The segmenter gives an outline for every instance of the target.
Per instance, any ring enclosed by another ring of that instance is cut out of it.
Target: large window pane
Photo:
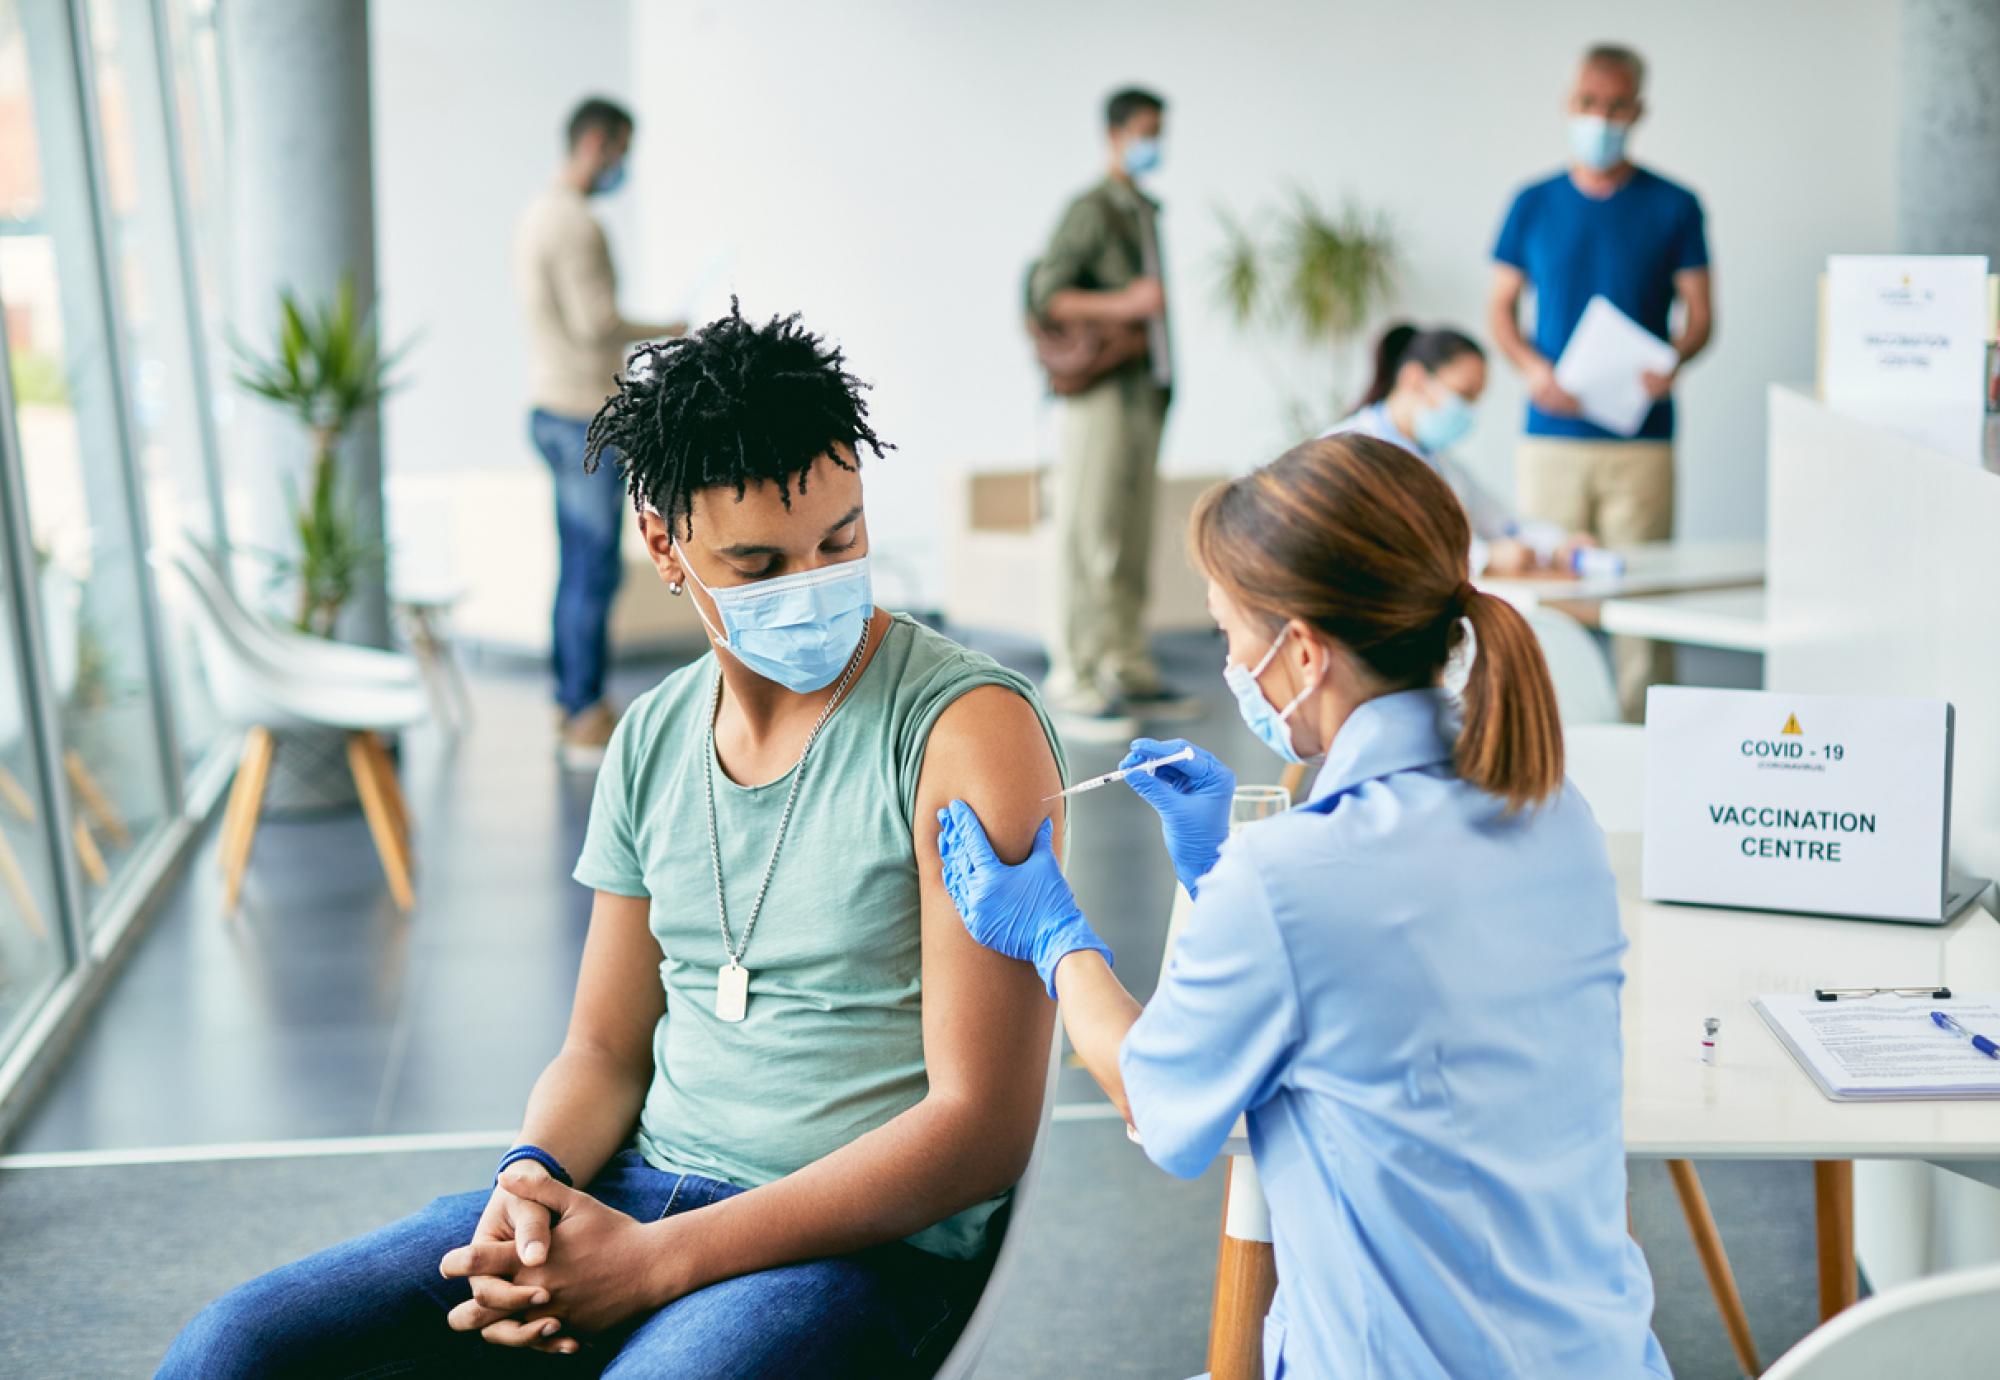
[[[165,817],[168,800],[146,644],[141,553],[134,549],[112,345],[105,332],[104,276],[95,240],[89,174],[66,8],[55,0],[0,0],[0,273],[0,308],[4,308],[30,528],[38,567],[48,660],[45,677],[60,720],[64,773],[79,827],[71,841],[90,900],[103,894],[134,849]]]
[[[17,630],[12,623],[13,600],[4,563],[0,561],[0,1055],[11,1045],[11,1034],[63,970],[65,952],[46,833],[49,812],[37,786],[39,780],[23,687]],[[0,137],[4,137],[7,115],[0,105]]]
[[[176,217],[173,156],[155,42],[151,0],[91,0],[88,6],[91,52],[119,314],[149,531],[156,545],[185,536],[208,547],[218,544],[208,481],[208,442],[204,427],[201,342],[191,339],[199,316],[188,298],[188,281]],[[165,647],[184,772],[217,741],[218,726],[191,628],[169,625]]]

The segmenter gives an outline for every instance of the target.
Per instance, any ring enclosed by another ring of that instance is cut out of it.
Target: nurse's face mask
[[[696,600],[695,611],[717,642],[749,670],[798,694],[822,690],[840,675],[864,633],[873,608],[870,562],[866,555],[831,566],[725,588],[710,588],[695,573],[685,551],[676,539],[674,549],[687,576],[714,604],[722,627],[712,624]]]
[[[1431,396],[1428,402],[1419,405],[1414,422],[1414,439],[1428,451],[1435,453],[1450,448],[1471,431],[1475,419],[1473,407],[1468,400],[1432,376],[1428,381]]]
[[[1288,624],[1277,636],[1253,670],[1232,661],[1225,660],[1223,679],[1234,696],[1242,719],[1259,740],[1286,762],[1296,764],[1305,761],[1294,745],[1289,720],[1299,707],[1318,687],[1316,682],[1303,688],[1282,710],[1272,707],[1257,681],[1274,660],[1293,628]]]

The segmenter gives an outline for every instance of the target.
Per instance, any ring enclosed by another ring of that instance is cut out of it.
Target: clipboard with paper
[[[1942,1030],[1931,1020],[1932,1011],[1943,1011],[1974,1031],[2000,1036],[2000,994],[1964,994],[1948,998],[1884,991],[1875,995],[1826,1001],[1811,993],[1758,996],[1751,1005],[1827,1098],[1838,1101],[2000,1099],[2000,1061],[1979,1052],[1963,1038]]]
[[[1601,294],[1590,299],[1555,368],[1556,383],[1578,400],[1583,417],[1617,436],[1635,437],[1656,401],[1644,388],[1644,373],[1670,374],[1680,361],[1673,347],[1638,324]]]

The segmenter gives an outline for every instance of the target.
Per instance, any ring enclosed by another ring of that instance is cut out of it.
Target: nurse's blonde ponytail
[[[1190,538],[1195,561],[1241,608],[1266,620],[1273,633],[1293,618],[1305,621],[1345,648],[1389,691],[1435,685],[1470,625],[1474,654],[1463,696],[1463,724],[1455,744],[1454,763],[1461,778],[1502,799],[1512,811],[1541,802],[1559,791],[1563,780],[1562,736],[1553,687],[1535,636],[1520,613],[1503,600],[1475,589],[1468,580],[1469,524],[1455,493],[1428,465],[1395,445],[1349,432],[1300,445],[1258,471],[1210,490],[1193,515]]]

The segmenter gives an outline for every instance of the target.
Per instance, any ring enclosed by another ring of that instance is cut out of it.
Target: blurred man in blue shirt
[[[1570,160],[1567,169],[1522,188],[1510,206],[1496,245],[1489,323],[1492,337],[1525,377],[1530,396],[1526,435],[1517,460],[1518,507],[1525,516],[1587,533],[1614,548],[1671,537],[1674,505],[1673,389],[1681,368],[1709,342],[1713,328],[1711,277],[1700,202],[1691,191],[1629,161],[1625,146],[1642,113],[1643,60],[1630,49],[1602,44],[1585,53],[1567,106]],[[1556,382],[1553,369],[1591,297],[1601,295],[1647,330],[1671,342],[1681,362],[1672,373],[1643,376],[1655,403],[1635,437],[1619,437],[1580,416],[1577,401]],[[1621,702],[1628,717],[1640,717],[1646,685],[1667,678],[1666,649],[1633,639],[1617,639],[1614,648]],[[1522,289],[1532,288],[1536,307],[1531,337],[1520,326]],[[1678,331],[1672,321],[1676,302],[1681,307]]]

